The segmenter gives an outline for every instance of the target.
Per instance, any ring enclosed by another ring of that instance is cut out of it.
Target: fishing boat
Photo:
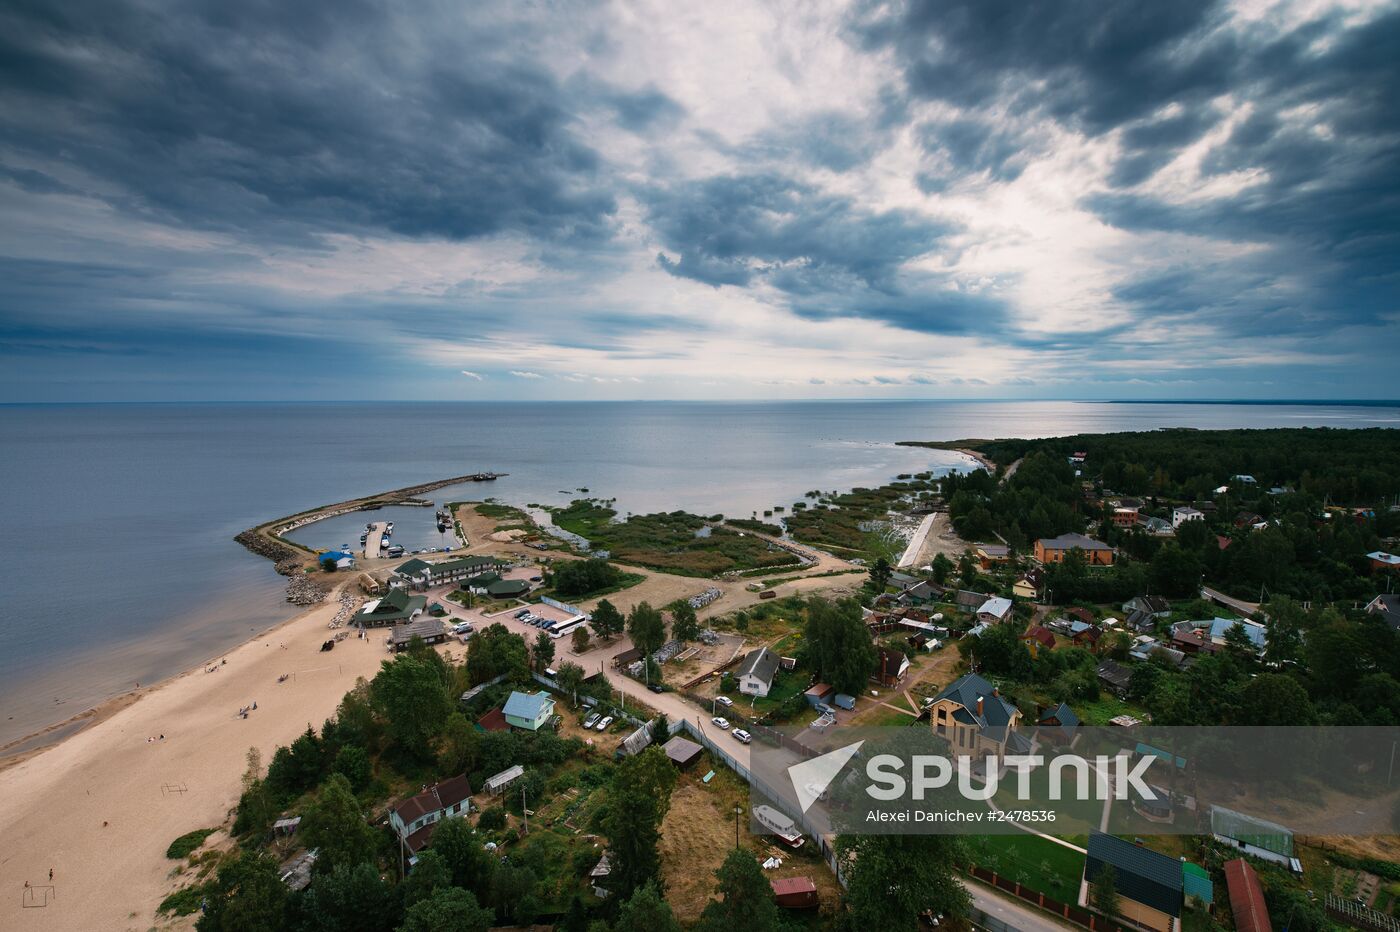
[[[787,847],[795,849],[801,846],[805,840],[804,836],[798,831],[793,820],[775,808],[764,805],[760,805],[753,808],[753,814],[756,820],[763,826],[774,833],[778,840]]]

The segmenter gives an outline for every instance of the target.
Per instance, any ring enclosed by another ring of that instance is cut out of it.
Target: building
[[[1212,805],[1210,809],[1210,831],[1217,841],[1237,849],[1243,853],[1279,864],[1289,869],[1301,872],[1301,865],[1294,857],[1293,833],[1284,826],[1219,806]]]
[[[1243,858],[1227,861],[1223,866],[1231,909],[1237,932],[1271,932],[1271,925],[1262,889],[1256,872]]]
[[[1213,884],[1210,878],[1209,872],[1199,865],[1188,861],[1183,861],[1182,865],[1185,897],[1188,904],[1194,903],[1208,910],[1213,906]]]
[[[414,856],[427,845],[436,826],[442,819],[465,816],[470,810],[469,796],[473,795],[467,778],[463,775],[445,780],[426,788],[421,792],[400,803],[390,811],[390,824],[407,853]]]
[[[1125,697],[1130,686],[1132,674],[1130,670],[1113,660],[1104,660],[1097,668],[1096,675],[1106,688],[1120,698]]]
[[[489,732],[509,731],[509,724],[506,720],[501,709],[497,708],[486,712],[477,719],[476,726],[480,731]]]
[[[673,764],[682,769],[688,768],[698,759],[703,751],[702,746],[679,735],[675,735],[662,745],[662,749]]]
[[[1039,625],[1034,625],[1019,637],[1025,641],[1033,656],[1038,655],[1039,650],[1053,650],[1056,644],[1055,636],[1049,629]]]
[[[333,565],[336,570],[352,569],[356,566],[353,554],[343,551],[333,550],[321,553],[317,558],[318,565],[324,568],[328,563]]]
[[[493,795],[500,795],[513,783],[523,777],[524,771],[523,765],[517,764],[488,778],[485,784],[485,790]]]
[[[1080,534],[1072,533],[1053,538],[1043,538],[1036,541],[1033,555],[1037,561],[1043,564],[1062,562],[1071,551],[1078,550],[1083,553],[1085,561],[1090,565],[1111,565],[1114,561],[1114,550],[1109,545]]]
[[[1178,529],[1184,522],[1195,520],[1204,520],[1205,516],[1204,513],[1192,507],[1174,507],[1172,514],[1172,529]]]
[[[878,651],[876,670],[870,678],[886,687],[893,687],[901,681],[909,669],[909,659],[902,651],[881,647]]]
[[[1019,598],[1030,600],[1035,599],[1038,595],[1038,586],[1029,579],[1028,576],[1022,576],[1016,580],[1012,587],[1013,595]]]
[[[1112,517],[1112,523],[1117,527],[1126,529],[1135,526],[1138,522],[1140,514],[1139,508],[1133,507],[1120,506],[1113,509]]]
[[[771,880],[770,885],[778,906],[787,909],[802,909],[815,908],[820,905],[816,886],[810,878],[799,877],[797,878],[780,878]]]
[[[1096,648],[1103,634],[1103,628],[1098,625],[1086,625],[1072,633],[1071,640],[1075,646],[1082,647],[1092,651]]]
[[[407,649],[415,637],[420,639],[423,643],[430,646],[447,641],[448,631],[445,622],[439,618],[424,616],[405,624],[396,626],[390,633],[389,644],[391,650],[397,652]]]
[[[1144,531],[1155,536],[1171,536],[1174,532],[1172,525],[1164,519],[1155,516],[1141,515],[1138,524]]]
[[[486,589],[487,596],[494,599],[504,599],[517,598],[527,593],[530,588],[530,584],[527,580],[513,579],[504,579],[490,584]]]
[[[983,571],[992,570],[996,565],[1007,562],[1010,558],[1010,549],[1007,545],[993,544],[975,544],[975,554]]]
[[[613,658],[612,665],[616,668],[625,668],[631,664],[641,660],[644,655],[644,651],[640,648],[634,647],[620,653]]]
[[[1178,626],[1173,626],[1171,641],[1172,647],[1188,655],[1202,653],[1215,653],[1219,648],[1203,631],[1192,626],[1188,622]]]
[[[397,567],[393,572],[393,576],[407,586],[419,590],[463,581],[486,572],[496,572],[503,566],[503,562],[493,557],[476,555],[431,562],[416,558],[412,559]]]
[[[818,682],[804,692],[804,698],[810,707],[817,708],[824,704],[828,704],[835,691],[831,685]]]
[[[1030,741],[1014,730],[1019,724],[1022,715],[1015,705],[1000,695],[999,690],[978,674],[969,673],[950,684],[935,697],[929,708],[930,723],[935,734],[948,740],[955,753],[965,756],[1003,755],[1007,753],[1026,753],[1030,747]]]
[[[1037,729],[1042,740],[1057,746],[1067,746],[1072,743],[1080,723],[1076,713],[1064,702],[1058,705],[1042,711],[1037,718]]]
[[[388,625],[395,625],[416,619],[426,609],[426,597],[419,595],[412,595],[400,586],[389,589],[382,597],[369,601],[351,617],[350,624],[364,627],[376,627]]]
[[[1216,617],[1209,622],[1209,630],[1208,637],[1215,645],[1224,647],[1227,643],[1227,635],[1231,629],[1238,628],[1242,630],[1245,636],[1256,652],[1260,653],[1264,652],[1266,641],[1266,627],[1256,622],[1240,619],[1229,619]]]
[[[961,609],[972,612],[978,609],[988,598],[986,594],[969,590],[959,589],[953,599],[954,604]]]
[[[1377,596],[1365,606],[1365,611],[1369,614],[1378,616],[1393,628],[1400,629],[1400,595],[1392,594],[1382,594]]]
[[[1108,867],[1112,868],[1120,903],[1119,911],[1122,917],[1156,932],[1178,932],[1184,901],[1184,882],[1181,861],[1107,834],[1093,831],[1090,835],[1078,905],[1087,906],[1092,902],[1094,880]]]
[[[1393,571],[1400,570],[1400,556],[1381,551],[1374,551],[1366,555],[1372,571]]]
[[[778,657],[766,648],[760,648],[749,653],[736,671],[736,677],[740,693],[759,697],[765,697],[770,690],[780,662]]]
[[[1140,611],[1144,612],[1153,617],[1167,618],[1171,612],[1170,605],[1166,599],[1156,596],[1145,595],[1136,597],[1122,604],[1122,611],[1129,614]]]
[[[977,610],[976,615],[978,621],[987,624],[997,624],[1005,621],[1010,617],[1012,610],[1012,600],[1002,597],[992,597],[986,599]]]
[[[502,709],[506,721],[513,727],[531,731],[537,731],[551,720],[554,715],[555,701],[546,691],[541,690],[537,693],[531,694],[513,691]]]

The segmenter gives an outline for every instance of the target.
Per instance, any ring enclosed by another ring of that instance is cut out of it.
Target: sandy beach
[[[109,713],[98,709],[96,724],[0,772],[0,877],[5,889],[0,901],[0,929],[49,930],[143,930],[153,927],[157,904],[173,887],[164,850],[174,838],[188,831],[220,825],[236,802],[248,748],[257,747],[266,763],[276,746],[288,743],[309,724],[320,727],[358,676],[372,676],[386,656],[383,632],[372,633],[368,642],[350,637],[325,654],[319,650],[339,605],[333,600],[317,606],[229,652],[213,673],[203,672],[208,663],[148,690]],[[259,707],[244,720],[236,713],[255,701]],[[190,919],[163,925],[188,928]],[[293,674],[284,684],[276,681],[283,673]]]

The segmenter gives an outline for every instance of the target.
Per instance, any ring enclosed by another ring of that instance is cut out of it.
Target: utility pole
[[[528,809],[526,803],[526,798],[525,787],[522,781],[522,815],[524,822],[524,832],[527,836],[529,831],[528,820]]]
[[[739,816],[743,811],[742,807],[736,804],[734,807],[735,823],[735,847],[736,851],[740,847],[739,836]]]

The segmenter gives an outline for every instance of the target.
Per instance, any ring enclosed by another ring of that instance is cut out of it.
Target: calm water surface
[[[434,492],[435,501],[491,495],[515,504],[568,502],[582,486],[634,513],[674,509],[742,515],[795,501],[810,489],[834,490],[883,483],[899,473],[957,465],[957,454],[893,446],[896,440],[1065,434],[1165,427],[1400,426],[1400,409],[1344,406],[1119,404],[1052,402],[636,403],[0,406],[7,591],[0,614],[0,744],[68,717],[140,682],[154,682],[216,654],[294,613],[281,598],[284,581],[230,538],[261,521],[332,501],[478,470],[510,473],[495,483]],[[366,518],[355,515],[305,529],[299,538],[318,546],[355,545]],[[405,546],[437,546],[431,509],[396,509],[414,514],[394,535]]]

